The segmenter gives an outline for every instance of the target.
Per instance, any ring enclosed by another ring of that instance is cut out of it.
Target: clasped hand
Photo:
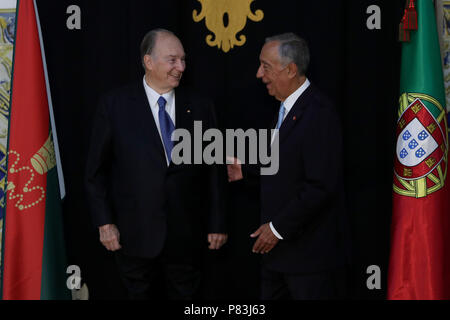
[[[275,236],[270,227],[269,223],[262,225],[259,229],[249,236],[252,238],[257,238],[252,250],[254,253],[258,253],[265,254],[271,251],[279,241],[279,239]]]

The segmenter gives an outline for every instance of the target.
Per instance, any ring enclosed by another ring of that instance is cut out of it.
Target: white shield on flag
[[[398,137],[397,144],[397,157],[401,164],[408,167],[414,167],[423,161],[434,151],[438,148],[437,142],[417,118],[414,118],[404,129]]]

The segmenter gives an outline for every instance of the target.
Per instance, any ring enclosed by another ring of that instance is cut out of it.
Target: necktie
[[[169,162],[170,164],[171,158],[171,154],[173,147],[173,141],[171,140],[171,136],[175,128],[173,123],[170,117],[165,108],[167,101],[161,96],[157,102],[159,106],[159,110],[158,114],[160,126],[161,134],[165,149],[166,153]]]
[[[276,129],[280,129],[282,123],[284,119],[285,112],[286,110],[283,103],[282,103],[280,107],[278,120],[277,124]]]

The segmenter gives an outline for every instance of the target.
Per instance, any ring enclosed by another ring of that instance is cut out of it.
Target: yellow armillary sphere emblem
[[[258,22],[263,19],[264,14],[262,10],[256,10],[254,14],[249,7],[254,0],[198,0],[202,6],[201,12],[197,14],[197,10],[193,10],[193,21],[198,22],[205,18],[206,27],[215,34],[206,36],[206,43],[212,47],[216,46],[221,49],[226,53],[236,45],[241,47],[246,41],[246,35],[240,35],[239,39],[236,38],[237,34],[245,28],[247,22],[247,18],[253,21]]]
[[[403,196],[419,198],[425,197],[439,190],[444,186],[447,173],[448,151],[448,140],[446,111],[439,102],[431,96],[421,93],[403,93],[400,98],[399,118],[396,132],[397,136],[396,155],[394,162],[395,173],[393,190],[397,193]]]

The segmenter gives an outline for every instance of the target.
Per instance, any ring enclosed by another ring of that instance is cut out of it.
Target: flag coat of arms
[[[450,246],[449,193],[447,176],[448,158],[448,132],[444,85],[433,0],[412,0],[408,3],[400,28],[401,38],[405,41],[402,46],[402,58],[400,84],[400,95],[398,112],[396,153],[394,162],[393,207],[391,229],[391,246],[389,266],[387,298],[407,300],[412,299],[449,299],[449,250]]]
[[[421,178],[425,178],[439,166],[444,159],[447,148],[447,141],[446,136],[442,130],[446,128],[445,117],[441,116],[438,121],[426,106],[421,99],[418,98],[411,103],[401,116],[398,122],[397,131],[397,155],[395,158],[395,172],[397,176],[404,180],[409,180],[414,181]],[[437,110],[437,118],[441,114],[443,114],[441,110]]]

